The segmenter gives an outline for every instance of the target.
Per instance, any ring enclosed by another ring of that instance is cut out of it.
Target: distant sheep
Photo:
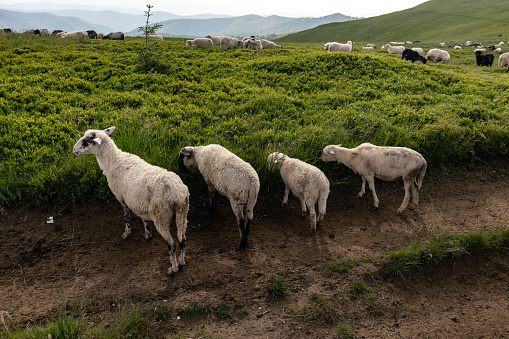
[[[84,38],[88,39],[89,37],[88,33],[85,31],[81,30],[79,31],[73,31],[65,33],[64,33],[60,36],[63,38]],[[57,35],[57,37],[59,33],[60,34],[59,32]]]
[[[374,50],[375,48],[371,46],[362,46],[361,49],[364,50]]]
[[[405,49],[402,54],[402,58],[401,59],[411,60],[413,64],[416,61],[421,61],[425,65],[427,60],[417,52],[413,50],[409,49]]]
[[[343,44],[335,42],[329,44],[328,47],[328,51],[331,52],[343,52],[350,53],[352,49],[353,43],[352,41],[349,41],[345,44]]]
[[[223,37],[224,36],[213,36],[209,34],[210,35],[206,35],[205,38],[212,40],[213,44],[213,45],[218,46],[220,46],[220,42]]]
[[[479,51],[475,53],[477,66],[484,66],[491,67],[493,63],[494,59],[494,55],[492,54],[481,54],[483,53]]]
[[[420,55],[423,55],[424,52],[422,48],[416,47],[410,49],[416,52]]]
[[[499,57],[498,63],[498,67],[507,67],[506,72],[506,73],[509,72],[509,52],[508,52],[501,54]]]
[[[437,49],[432,49],[430,50],[429,50],[426,56],[426,59],[432,61],[436,63],[445,63],[449,61],[450,61],[450,56],[448,52],[443,50]]]
[[[73,147],[73,153],[77,155],[91,154],[95,155],[99,165],[107,179],[109,187],[124,209],[125,226],[124,239],[129,237],[131,233],[130,220],[130,209],[142,219],[145,229],[145,237],[147,241],[152,235],[148,227],[147,221],[153,221],[156,229],[166,242],[170,253],[171,268],[167,269],[169,275],[178,271],[178,265],[185,265],[184,251],[186,239],[185,235],[187,226],[187,215],[189,207],[189,195],[188,188],[176,174],[160,167],[151,165],[135,155],[121,151],[110,137],[116,127],[111,127],[104,130],[88,130]],[[180,254],[177,263],[176,252],[176,245],[170,233],[170,226],[173,218],[175,218]]]
[[[379,200],[376,194],[374,182],[375,177],[385,181],[393,181],[401,178],[404,183],[405,195],[402,203],[396,213],[399,214],[403,213],[407,207],[410,199],[410,190],[412,194],[413,207],[417,206],[419,201],[419,193],[427,167],[427,162],[418,152],[404,147],[384,147],[376,146],[368,143],[364,143],[353,149],[344,148],[339,145],[331,145],[324,147],[322,155],[322,160],[328,162],[336,161],[345,165],[351,169],[362,177],[362,185],[357,197],[362,197],[365,193],[365,183],[368,182],[369,188],[372,192],[374,201],[373,208],[378,210]]]
[[[220,40],[220,46],[221,48],[232,49],[237,48],[242,46],[242,41],[234,37],[230,37],[222,36]]]
[[[387,48],[388,52],[391,54],[402,54],[405,49],[405,47],[403,46],[392,46],[389,44],[386,44],[380,48],[382,49]]]
[[[456,50],[458,50],[462,49],[462,47],[458,45],[454,46],[455,51]]]
[[[186,46],[194,47],[199,48],[212,48],[213,46],[213,41],[209,38],[197,38],[195,39],[186,41]]]
[[[154,40],[159,41],[163,41],[164,39],[162,35],[149,35],[148,38]]]
[[[247,240],[250,230],[250,225],[253,219],[253,212],[257,199],[260,188],[260,183],[257,173],[252,166],[233,153],[221,146],[216,144],[194,147],[188,146],[181,149],[179,155],[179,163],[181,167],[196,165],[208,186],[211,209],[215,206],[215,194],[216,190],[222,195],[227,196],[237,220],[241,238],[240,247],[244,249],[247,245]]]
[[[260,39],[260,40],[262,44],[262,48],[265,49],[282,49],[283,47],[271,41],[269,41],[265,39]]]
[[[93,30],[89,30],[85,31],[87,32],[89,39],[97,39],[97,33]]]
[[[124,40],[124,33],[120,31],[118,31],[109,33],[108,34],[103,36],[103,39],[114,40]]]
[[[311,230],[316,231],[316,222],[321,222],[326,212],[326,204],[330,189],[329,181],[323,172],[316,167],[306,163],[298,159],[291,158],[282,153],[274,152],[269,155],[267,160],[269,169],[278,169],[285,184],[285,192],[282,204],[287,204],[290,190],[293,194],[299,198],[301,202],[302,214],[304,216],[308,209],[310,214]],[[315,205],[318,204],[318,217],[316,216]]]
[[[500,48],[496,48],[494,51],[494,52],[499,53],[503,52],[501,51],[503,50],[499,47]]]
[[[243,47],[244,49],[259,50],[263,49],[263,46],[261,40],[257,37],[252,36],[252,37],[243,39]]]
[[[474,52],[474,53],[481,52],[486,52],[486,49],[484,48],[477,48],[479,49],[475,49]]]

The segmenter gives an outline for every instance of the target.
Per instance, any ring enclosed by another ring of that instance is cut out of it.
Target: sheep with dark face
[[[476,60],[477,66],[484,66],[491,67],[493,63],[494,59],[494,55],[492,54],[482,54],[482,52],[480,51],[478,51],[474,54],[476,55]]]
[[[410,190],[412,194],[413,207],[417,206],[419,201],[419,193],[427,167],[427,163],[421,154],[413,150],[403,147],[382,147],[373,145],[369,143],[364,143],[353,149],[344,148],[339,145],[331,145],[324,147],[322,155],[322,160],[328,162],[336,161],[345,165],[351,169],[362,177],[362,185],[357,197],[362,197],[365,193],[365,183],[368,182],[369,188],[372,192],[374,201],[373,208],[378,210],[379,200],[375,191],[374,179],[377,178],[386,181],[393,181],[401,178],[404,183],[405,195],[402,203],[396,213],[400,214],[404,212],[410,199]]]
[[[260,188],[259,178],[256,172],[252,166],[222,146],[215,144],[195,147],[189,146],[182,148],[179,155],[180,159],[179,163],[181,167],[196,165],[201,173],[208,187],[210,198],[210,206],[212,209],[215,205],[215,194],[216,190],[222,195],[228,197],[232,208],[237,220],[241,239],[240,247],[245,248],[247,244],[247,240],[250,230],[250,225],[252,221],[254,208]]]
[[[405,49],[402,54],[402,58],[401,59],[411,60],[413,64],[416,61],[421,61],[425,65],[427,60],[416,51],[409,49]]]
[[[120,31],[115,31],[117,32],[113,32],[106,34],[108,35],[104,35],[102,39],[113,40],[124,40],[124,33]]]
[[[107,179],[109,187],[124,209],[125,229],[123,236],[124,240],[131,235],[130,218],[130,209],[142,219],[145,229],[145,239],[150,239],[152,235],[146,221],[153,221],[156,229],[166,241],[170,254],[171,266],[168,270],[168,275],[177,272],[179,265],[185,265],[185,248],[187,221],[187,215],[189,207],[189,195],[188,188],[176,174],[160,167],[151,165],[135,155],[121,151],[110,137],[116,127],[111,127],[104,130],[88,130],[72,148],[75,155],[91,154],[95,155],[99,165]],[[177,236],[180,249],[180,255],[177,263],[176,250],[176,245],[170,233],[170,225],[174,218],[177,228]]]

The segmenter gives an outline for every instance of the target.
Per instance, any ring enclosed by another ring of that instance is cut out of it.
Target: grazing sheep
[[[362,46],[361,49],[364,50],[374,50],[375,48],[376,47],[368,46]]]
[[[185,265],[184,250],[186,237],[187,217],[189,206],[189,194],[188,189],[178,175],[165,169],[149,164],[137,156],[120,150],[109,136],[116,128],[112,127],[103,130],[88,130],[72,148],[75,155],[91,154],[95,155],[99,165],[107,179],[109,187],[124,209],[125,225],[124,239],[129,237],[131,232],[130,223],[130,209],[142,219],[145,229],[145,237],[147,241],[152,235],[148,227],[147,221],[153,221],[156,229],[166,241],[170,254],[171,266],[168,270],[168,275],[178,271],[178,264]],[[180,254],[177,264],[175,243],[170,233],[170,223],[175,216]]]
[[[103,39],[104,35],[103,33],[98,33],[97,35],[97,39]]]
[[[487,66],[491,67],[493,63],[494,59],[494,55],[492,54],[481,54],[483,53],[479,51],[475,53],[477,66]]]
[[[362,185],[357,197],[362,197],[365,193],[365,183],[368,182],[369,188],[372,192],[374,201],[373,208],[378,209],[379,201],[375,191],[374,179],[377,178],[386,181],[392,181],[402,178],[404,183],[405,195],[402,203],[396,213],[399,214],[403,213],[407,206],[410,199],[410,189],[412,193],[413,208],[418,205],[419,197],[419,193],[426,170],[427,164],[422,155],[415,151],[404,147],[380,147],[368,143],[364,143],[353,149],[344,148],[339,145],[329,145],[324,148],[322,156],[322,160],[327,162],[336,161],[344,164],[362,177]]]
[[[53,30],[51,34],[56,36],[59,32],[60,33],[65,32],[62,30]]]
[[[265,49],[282,49],[283,47],[271,41],[269,41],[265,39],[260,39],[260,40],[262,44],[262,48]]]
[[[97,39],[97,33],[93,30],[89,30],[85,31],[87,32],[89,39]]]
[[[224,36],[213,36],[209,34],[210,35],[206,35],[205,38],[212,40],[213,44],[213,45],[218,46],[220,46],[220,42],[223,37]]]
[[[462,49],[462,47],[458,45],[454,46],[455,51],[456,50],[458,50]]]
[[[426,59],[432,61],[436,63],[444,63],[450,61],[450,56],[448,52],[443,50],[437,49],[433,49],[429,50],[426,56]]]
[[[496,48],[494,51],[494,52],[499,53],[503,52],[501,51],[503,50],[499,47],[500,48]]]
[[[88,33],[85,31],[81,30],[79,31],[73,31],[65,33],[64,33],[60,36],[63,38],[84,38],[88,39],[89,37]],[[57,37],[59,34],[61,33],[57,33]]]
[[[243,47],[244,49],[259,50],[263,49],[263,46],[261,41],[258,37],[252,36],[252,37],[243,39]]]
[[[213,44],[213,41],[209,38],[197,38],[195,39],[186,41],[186,46],[194,47],[199,48],[212,48]]]
[[[118,31],[109,33],[108,34],[103,36],[103,39],[114,40],[124,40],[124,33],[120,31]]]
[[[308,209],[310,214],[311,230],[316,232],[316,223],[322,221],[326,211],[326,204],[330,189],[329,181],[323,172],[316,167],[306,163],[298,159],[291,158],[282,153],[274,152],[267,157],[269,169],[278,169],[285,184],[285,192],[282,205],[287,204],[290,191],[301,200],[302,214],[304,216]],[[315,206],[318,203],[318,219],[316,215]]]
[[[416,61],[420,61],[424,64],[426,64],[426,58],[425,58],[417,52],[413,50],[409,49],[405,49],[402,54],[402,58],[401,59],[411,60],[413,64]]]
[[[148,38],[154,40],[158,41],[162,41],[164,40],[162,35],[149,35]]]
[[[424,52],[422,48],[416,47],[410,49],[416,52],[420,55],[423,55]]]
[[[331,52],[343,52],[350,53],[352,49],[353,44],[352,41],[348,41],[346,44],[336,43],[338,42],[333,42],[328,45],[328,51]]]
[[[380,48],[382,49],[387,48],[389,53],[392,54],[402,54],[405,49],[405,47],[403,46],[392,46],[389,44],[386,44]]]
[[[328,50],[329,49],[329,45],[333,43],[336,43],[334,42],[328,42],[324,44],[323,47],[324,50]]]
[[[219,44],[221,48],[232,49],[242,46],[242,41],[234,37],[230,37],[222,36],[220,40],[220,44]]]
[[[508,52],[501,54],[499,57],[498,63],[498,67],[507,67],[506,72],[509,72],[509,52]]]
[[[481,52],[486,52],[486,49],[484,48],[478,48],[480,49],[476,49],[475,48],[474,53]]]
[[[256,172],[252,166],[222,146],[215,144],[195,147],[189,146],[180,149],[179,160],[180,167],[196,165],[201,173],[208,187],[210,198],[210,207],[215,208],[215,194],[216,190],[222,195],[227,196],[237,220],[241,238],[240,247],[245,248],[247,244],[247,238],[250,231],[250,227],[253,217],[253,211],[260,188],[260,184],[258,176]]]

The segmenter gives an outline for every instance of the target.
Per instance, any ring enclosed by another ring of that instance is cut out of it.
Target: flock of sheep
[[[239,48],[250,49],[254,50],[269,49],[282,49],[283,47],[271,41],[265,39],[261,39],[255,36],[245,37],[243,39],[239,39],[234,37],[222,36],[216,36],[208,35],[204,38],[198,38],[191,40],[186,40],[186,46],[198,48],[211,48],[215,46],[228,49]]]
[[[187,220],[190,198],[189,190],[178,175],[160,167],[151,165],[137,156],[120,150],[110,137],[116,127],[110,127],[104,130],[87,130],[72,148],[75,155],[93,154],[107,179],[109,187],[124,209],[125,229],[122,238],[127,238],[131,235],[130,218],[130,210],[142,219],[145,230],[145,239],[150,239],[152,235],[147,221],[152,221],[156,229],[166,241],[169,250],[171,266],[168,270],[168,275],[179,271],[179,266],[185,265],[185,249]],[[215,204],[215,196],[216,192],[228,198],[237,220],[241,239],[240,247],[245,249],[254,213],[254,209],[260,189],[260,182],[256,170],[248,163],[222,146],[215,144],[202,146],[186,146],[179,151],[179,165],[184,168],[188,166],[197,166],[208,187],[211,209]],[[375,191],[374,178],[389,181],[402,179],[404,183],[405,195],[402,203],[396,213],[403,214],[412,196],[412,208],[418,205],[419,193],[427,167],[426,161],[418,152],[402,147],[381,147],[366,143],[351,149],[335,145],[327,145],[322,152],[322,160],[326,162],[336,162],[344,164],[362,177],[362,186],[358,196],[362,197],[365,193],[366,180],[373,195],[373,208],[378,209],[379,201]],[[300,199],[303,216],[309,212],[312,232],[316,230],[316,224],[324,219],[330,187],[328,179],[320,169],[298,159],[291,158],[282,153],[275,152],[268,155],[267,161],[269,170],[279,170],[285,186],[283,205],[287,203],[290,190]],[[170,233],[171,220],[175,220],[180,254],[177,258],[176,244]],[[315,209],[318,205],[318,217]]]
[[[62,30],[54,30],[51,32],[47,29],[28,29],[20,34],[32,35],[36,35],[42,37],[57,36],[63,38],[74,38],[97,39],[120,40],[124,40],[124,33],[120,31],[112,32],[105,35],[102,33],[98,33],[93,30],[81,30],[66,32]],[[12,33],[12,30],[8,28],[0,29],[0,33]]]

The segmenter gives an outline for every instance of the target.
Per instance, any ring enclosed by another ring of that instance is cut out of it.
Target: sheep
[[[170,255],[171,266],[168,270],[168,274],[172,274],[178,271],[178,265],[185,265],[185,248],[187,221],[187,215],[189,208],[189,191],[178,175],[165,169],[149,164],[137,156],[120,150],[109,136],[115,130],[115,126],[102,130],[87,130],[74,146],[73,151],[74,155],[92,154],[96,156],[99,165],[107,179],[109,187],[124,209],[125,231],[121,237],[125,239],[131,235],[130,218],[130,209],[143,220],[145,231],[145,239],[150,239],[152,235],[146,221],[153,221],[156,229],[167,243]],[[177,264],[175,243],[170,233],[170,227],[173,217],[175,217],[180,254]]]
[[[97,39],[97,33],[93,30],[89,30],[85,31],[87,32],[89,39]]]
[[[104,35],[103,33],[98,33],[97,35],[97,39],[103,39]]]
[[[328,49],[329,52],[343,52],[350,53],[352,49],[353,44],[352,41],[349,41],[345,44],[343,44],[335,42],[329,44]]]
[[[154,34],[153,35],[149,35],[148,38],[154,40],[158,41],[162,41],[164,40],[162,35],[158,35]]]
[[[416,52],[420,55],[423,55],[424,52],[422,48],[416,47],[410,49]]]
[[[389,44],[386,44],[380,48],[382,49],[387,48],[389,53],[392,54],[402,54],[405,49],[405,47],[403,46],[392,46]]]
[[[55,36],[57,36],[58,33],[64,32],[65,31],[61,30],[56,29],[58,30],[53,30],[51,34]]]
[[[429,50],[426,56],[426,59],[432,61],[436,63],[444,63],[450,61],[450,56],[448,52],[443,50],[437,49],[433,49]]]
[[[244,249],[247,245],[247,238],[250,231],[250,227],[253,217],[253,211],[260,188],[260,183],[257,173],[251,165],[222,146],[215,144],[211,144],[204,146],[196,146],[198,147],[187,146],[181,149],[179,155],[179,165],[184,168],[193,165],[197,166],[208,186],[210,207],[215,208],[215,194],[216,190],[222,195],[228,197],[233,211],[236,217],[241,239],[240,247]]]
[[[373,209],[378,209],[379,204],[379,200],[376,194],[374,182],[375,177],[385,181],[392,181],[402,178],[404,183],[405,195],[402,203],[396,213],[400,214],[404,212],[410,199],[410,189],[412,192],[412,208],[418,205],[419,197],[419,193],[426,170],[427,166],[427,162],[422,155],[415,151],[404,147],[382,147],[373,145],[369,143],[364,143],[353,149],[344,148],[339,145],[328,145],[323,149],[322,160],[327,162],[336,161],[344,164],[362,177],[362,185],[357,197],[362,197],[365,193],[365,183],[368,182],[369,188],[372,192],[374,201],[373,205]]]
[[[409,49],[405,49],[402,54],[402,58],[401,59],[411,60],[413,64],[416,60],[420,61],[424,64],[426,64],[426,58],[425,58],[417,52],[413,50]]]
[[[220,42],[223,37],[224,36],[213,36],[209,34],[210,35],[206,35],[205,38],[212,40],[213,44],[213,45],[220,46]]]
[[[374,47],[370,46],[362,46],[362,48],[360,49],[365,50],[374,50]]]
[[[337,43],[335,42],[328,42],[324,44],[323,47],[324,50],[328,50],[329,49],[329,45],[333,43]]]
[[[213,41],[209,38],[197,38],[195,39],[186,41],[186,46],[194,47],[199,48],[212,48],[213,44]]]
[[[263,49],[263,46],[261,40],[257,37],[252,36],[252,37],[246,39],[245,37],[243,41],[243,48],[246,49],[259,50]]]
[[[481,54],[483,53],[479,51],[475,53],[477,66],[487,66],[491,67],[493,63],[494,59],[494,55],[492,54]]]
[[[115,31],[117,32],[111,32],[106,35],[103,36],[103,39],[114,40],[124,40],[124,33],[120,31]]]
[[[498,67],[507,67],[506,72],[506,73],[509,72],[509,52],[506,52],[502,54],[499,56],[498,64]]]
[[[480,49],[476,49],[475,48],[474,53],[481,52],[486,52],[486,49],[484,48],[478,48]]]
[[[500,48],[496,48],[494,51],[494,52],[499,53],[503,52],[501,51],[503,50],[499,47]]]
[[[271,41],[269,41],[265,39],[260,39],[260,40],[262,44],[262,48],[265,49],[282,49],[283,47]]]
[[[455,51],[456,50],[458,50],[462,49],[462,47],[458,45],[454,46]]]
[[[220,43],[219,43],[221,48],[231,49],[240,47],[242,44],[241,40],[238,39],[234,37],[228,37],[224,36],[220,38]]]
[[[323,172],[316,167],[306,163],[298,159],[291,158],[282,153],[274,152],[269,155],[267,160],[270,170],[278,169],[285,184],[285,191],[282,205],[287,204],[290,190],[301,200],[302,216],[305,216],[308,208],[310,214],[311,228],[312,232],[316,231],[316,226],[317,222],[321,222],[326,212],[326,206],[330,188],[329,181]],[[315,206],[318,203],[318,219],[316,215]]]
[[[373,47],[375,50],[377,46],[373,44],[369,43],[365,46],[369,47]]]
[[[83,30],[78,30],[80,31],[73,31],[65,33],[64,33],[60,36],[63,38],[84,38],[88,39],[89,37],[88,33],[87,32]],[[59,33],[57,33],[57,37]]]

